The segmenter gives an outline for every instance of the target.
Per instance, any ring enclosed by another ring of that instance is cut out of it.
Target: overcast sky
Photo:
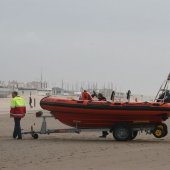
[[[131,89],[132,93],[155,94],[162,82],[170,71],[170,0],[73,0],[0,0],[0,80],[14,80],[23,81],[40,80],[40,74],[42,69],[44,79],[51,82],[60,82],[63,80],[71,83],[84,81],[95,82],[102,84],[112,82],[114,86],[124,91]]]

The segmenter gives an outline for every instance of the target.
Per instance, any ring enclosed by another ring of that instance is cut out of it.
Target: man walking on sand
[[[12,98],[11,103],[10,116],[14,118],[14,123],[15,123],[14,125],[13,138],[22,139],[21,128],[20,124],[21,118],[23,118],[25,116],[26,110],[26,103],[24,99],[17,94],[19,93],[15,91],[13,92],[12,93]]]

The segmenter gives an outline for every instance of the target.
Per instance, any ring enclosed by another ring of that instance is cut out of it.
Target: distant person
[[[99,93],[97,96],[99,101],[106,101],[106,97],[104,97],[102,93]],[[106,138],[109,133],[106,131],[102,131],[102,135],[99,137],[103,138]]]
[[[106,101],[106,97],[104,97],[102,93],[99,93],[97,96],[98,100],[101,101]]]
[[[34,107],[36,107],[36,99],[34,97]]]
[[[85,90],[82,92],[82,100],[93,100],[92,96]]]
[[[91,96],[93,97],[91,98],[98,97],[96,92],[93,90],[93,94]]]
[[[32,103],[32,97],[30,95],[29,100],[29,104],[30,108],[33,108]]]
[[[127,99],[129,103],[130,101],[131,91],[129,89],[127,93]]]
[[[10,116],[14,118],[14,122],[15,124],[13,134],[13,138],[22,139],[21,128],[20,124],[21,118],[23,118],[25,116],[26,110],[26,103],[24,99],[18,95],[18,92],[14,91],[12,93],[11,107],[10,112]]]
[[[79,100],[82,100],[82,95],[80,95],[79,98]]]

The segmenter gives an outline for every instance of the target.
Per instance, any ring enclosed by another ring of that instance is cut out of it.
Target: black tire
[[[165,130],[169,129],[168,128],[166,124],[164,123],[160,123],[156,125],[158,126],[156,127],[159,127]]]
[[[138,133],[138,131],[132,131],[132,133],[129,139],[130,140],[131,140],[135,139]]]
[[[38,137],[38,134],[34,133],[36,134],[32,134],[32,136],[34,139],[38,139],[39,135]]]
[[[116,125],[113,130],[113,138],[114,136],[115,140],[120,141],[126,141],[130,139],[132,135],[131,136],[132,132],[128,126],[129,125]]]
[[[163,137],[167,136],[168,132],[167,128],[165,131],[164,129],[164,134],[161,136]]]
[[[165,123],[161,123],[156,126],[164,130],[163,131],[162,137],[165,137],[168,133],[168,128],[166,124]]]

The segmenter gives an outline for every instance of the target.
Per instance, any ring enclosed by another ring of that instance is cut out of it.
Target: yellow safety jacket
[[[11,105],[10,114],[12,117],[20,118],[23,118],[25,116],[26,110],[26,104],[25,100],[21,97],[19,96],[14,97],[11,101]]]

